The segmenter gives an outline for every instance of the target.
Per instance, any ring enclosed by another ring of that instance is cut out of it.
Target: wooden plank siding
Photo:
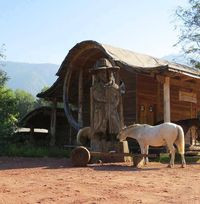
[[[83,91],[83,127],[90,126],[90,88],[92,85],[92,75],[87,73],[88,72],[84,71],[83,76],[84,80],[83,81],[83,88],[84,86]]]
[[[126,93],[124,94],[122,98],[123,104],[124,124],[126,125],[129,125],[136,121],[136,74],[132,73],[129,72],[124,69],[121,69],[119,75],[121,80],[124,81],[126,89]],[[90,88],[92,84],[91,79],[91,75],[86,75],[88,74],[84,72],[83,90],[83,126],[89,126],[90,122]]]
[[[153,77],[146,75],[137,75],[137,92],[138,108],[137,106],[138,115],[137,122],[146,123],[152,123],[153,125],[152,119],[156,123],[163,120],[163,83],[159,82]],[[186,81],[178,80],[171,78],[170,81],[170,95],[171,117],[171,121],[175,121],[192,118],[196,118],[200,109],[200,90],[198,89],[198,85],[199,81],[197,79],[195,84]],[[192,92],[197,95],[197,103],[195,103],[184,101],[180,101],[179,94],[180,91],[184,91],[189,93]],[[156,109],[151,112],[153,112],[153,116],[149,113],[149,109],[151,106]],[[141,110],[141,106],[146,106],[143,114]],[[199,86],[200,88],[200,83]]]
[[[157,80],[155,76],[140,74],[133,73],[129,72],[122,68],[119,73],[119,78],[125,83],[126,91],[122,98],[123,104],[124,124],[127,125],[133,124],[134,122],[141,123],[155,124],[156,123],[163,120],[163,82]],[[176,121],[184,119],[193,118],[197,117],[199,111],[200,113],[200,91],[198,88],[198,82],[200,88],[200,83],[197,79],[195,85],[186,81],[178,80],[170,77],[170,95],[171,117],[171,121]],[[90,87],[92,83],[91,78],[86,72],[84,72],[83,95],[83,126],[90,126]],[[179,91],[191,92],[192,91],[197,94],[197,103],[193,103],[179,100]],[[141,110],[142,106],[144,106],[144,111]]]
[[[156,122],[157,118],[157,107],[159,107],[157,98],[158,94],[157,95],[158,87],[158,82],[153,77],[145,75],[137,75],[137,98],[138,102],[137,109],[138,114],[137,122],[139,123],[143,123],[152,124],[152,125]]]
[[[134,73],[129,72],[124,69],[120,69],[120,71],[119,75],[121,80],[125,83],[126,91],[125,93],[122,97],[123,105],[124,123],[125,125],[129,125],[134,123],[132,122],[136,122],[136,114],[137,116],[136,107],[136,74]]]
[[[184,81],[181,83],[180,84],[180,80],[171,79],[170,95],[171,97],[171,120],[175,121],[185,119],[192,118],[196,118],[197,116],[197,114],[200,109],[200,91],[196,86],[191,83],[191,87],[189,89],[188,86],[188,82]],[[197,103],[194,103],[185,101],[181,101],[179,97],[179,92],[182,91],[183,91],[187,93],[191,93],[192,92],[197,94]],[[194,88],[192,88],[191,90],[192,84]]]

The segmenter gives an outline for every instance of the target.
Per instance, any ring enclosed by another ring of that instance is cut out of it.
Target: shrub
[[[70,154],[70,152],[69,150],[57,147],[37,147],[29,145],[20,145],[12,144],[8,144],[4,146],[0,152],[0,156],[9,156],[18,157],[16,156],[23,157],[66,157],[68,158]]]

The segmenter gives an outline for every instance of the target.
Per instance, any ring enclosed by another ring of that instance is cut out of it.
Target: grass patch
[[[70,150],[65,149],[57,147],[39,147],[27,145],[23,145],[9,144],[0,152],[0,156],[20,157],[61,157],[65,157],[69,158],[70,154]]]

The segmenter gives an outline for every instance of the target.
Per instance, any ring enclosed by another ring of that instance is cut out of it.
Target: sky
[[[179,6],[187,6],[187,0],[0,0],[0,45],[5,44],[6,51],[4,53],[6,56],[6,60],[11,61],[35,63],[48,63],[61,64],[68,52],[75,44],[84,40],[94,40],[101,43],[123,48],[157,57],[162,57],[170,54],[174,54],[180,52],[180,48],[172,46],[178,41],[178,30],[174,30],[175,22],[175,9]]]

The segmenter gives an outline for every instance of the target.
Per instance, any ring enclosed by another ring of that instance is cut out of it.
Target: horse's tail
[[[180,154],[184,154],[185,152],[185,143],[184,132],[181,126],[177,125],[178,135],[176,140],[175,143],[177,146],[178,150]]]
[[[80,129],[78,133],[76,138],[77,140],[77,144],[80,145],[84,145],[88,142],[86,141],[91,139],[91,128],[89,127],[85,127],[81,129]]]

